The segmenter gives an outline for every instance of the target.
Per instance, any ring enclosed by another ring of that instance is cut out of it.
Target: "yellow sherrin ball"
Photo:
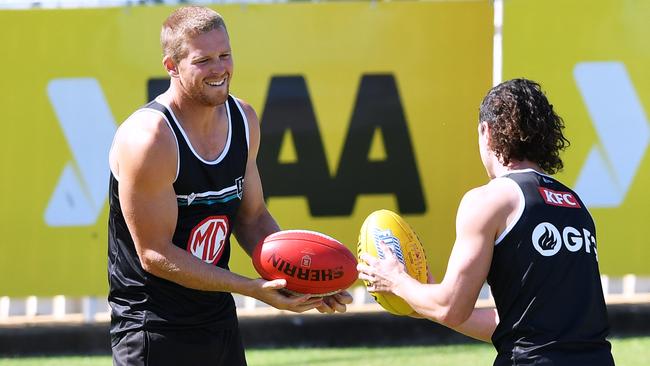
[[[377,258],[383,258],[384,254],[379,243],[384,242],[395,254],[400,262],[404,263],[407,273],[422,283],[427,283],[427,263],[425,253],[417,235],[407,223],[397,214],[388,210],[379,210],[370,214],[363,223],[360,233],[357,250],[359,256],[361,252],[366,252]],[[385,293],[369,292],[384,309],[395,315],[408,315],[414,311],[402,298],[392,294]],[[365,285],[369,285],[368,281],[364,281]]]

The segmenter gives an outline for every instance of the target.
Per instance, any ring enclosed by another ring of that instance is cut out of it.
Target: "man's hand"
[[[346,291],[342,291],[335,294],[323,297],[323,304],[315,308],[321,313],[332,314],[336,312],[344,313],[347,309],[346,305],[351,304],[353,300],[352,296]]]
[[[257,298],[262,301],[278,309],[301,313],[322,306],[324,303],[322,298],[313,296],[308,294],[306,295],[294,296],[281,291],[286,285],[286,280],[280,279],[269,281],[262,279],[256,279],[255,282],[260,286]]]
[[[410,278],[404,266],[397,258],[390,248],[382,242],[380,242],[384,255],[384,259],[377,258],[367,253],[361,253],[360,259],[366,263],[360,263],[356,266],[359,273],[359,279],[365,280],[369,284],[367,288],[369,292],[389,292],[394,293],[396,286],[406,278]]]

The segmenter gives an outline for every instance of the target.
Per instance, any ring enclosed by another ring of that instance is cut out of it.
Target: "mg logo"
[[[629,188],[633,181],[650,141],[650,131],[646,115],[624,65],[619,62],[586,62],[577,64],[574,69],[574,77],[598,136],[599,140],[592,148],[575,184],[575,189],[587,206],[594,207],[618,207],[623,202]]]
[[[187,251],[207,263],[213,264],[218,261],[223,253],[225,242],[228,236],[229,231],[228,218],[225,216],[210,216],[202,221],[192,229],[188,242]]]
[[[47,87],[47,93],[73,158],[65,164],[44,214],[46,225],[55,227],[68,226],[85,226],[94,224],[102,210],[107,196],[109,171],[107,158],[113,136],[116,130],[116,125],[99,83],[94,78],[73,78],[69,79],[55,79],[50,81]]]

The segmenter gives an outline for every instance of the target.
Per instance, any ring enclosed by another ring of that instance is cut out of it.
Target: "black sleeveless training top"
[[[172,130],[177,141],[178,153],[177,177],[173,185],[178,205],[178,217],[173,239],[175,245],[208,263],[227,269],[230,255],[230,237],[242,196],[244,176],[248,157],[249,132],[245,114],[236,99],[229,95],[226,105],[229,119],[228,136],[222,154],[215,161],[206,161],[195,153],[184,131],[171,109],[154,100],[135,113],[145,110],[160,114]],[[141,265],[121,210],[118,191],[118,178],[110,174],[110,197],[108,259],[109,293],[108,300],[111,306],[111,335],[128,330],[166,328],[186,328],[206,326],[231,327],[237,322],[234,301],[230,293],[202,291],[187,288],[145,272]]]
[[[510,173],[504,177],[512,180],[519,186],[524,204],[519,218],[514,221],[496,241],[488,280],[497,308],[500,320],[491,340],[498,352],[494,365],[613,365],[610,343],[606,339],[609,327],[606,308],[600,279],[596,241],[596,230],[591,215],[577,194],[553,178],[529,169]]]

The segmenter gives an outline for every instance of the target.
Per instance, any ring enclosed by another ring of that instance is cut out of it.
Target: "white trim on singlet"
[[[175,178],[174,183],[177,179],[179,174],[180,168],[180,150],[176,135],[167,117],[162,112],[152,108],[146,107],[142,107],[131,114],[127,119],[127,120],[136,114],[144,111],[148,112],[152,112],[160,115],[165,121],[167,125],[172,133],[176,145],[177,159],[177,165]],[[119,182],[119,176],[113,170],[111,166],[110,169],[112,173],[117,182]],[[111,146],[112,151],[113,146]]]
[[[513,180],[509,178],[505,177],[499,177],[498,179],[507,179],[511,184],[515,186],[519,196],[519,206],[516,213],[515,217],[498,237],[495,241],[495,246],[497,246],[511,231],[514,227],[519,221],[524,211],[525,207],[525,198],[522,190],[520,186]]]
[[[534,169],[530,168],[524,168],[526,169],[512,170],[508,171],[504,173],[501,177],[502,177],[509,174],[516,173],[521,173],[532,172],[542,176],[550,178],[555,180],[554,178],[549,175],[542,173]]]
[[[193,194],[195,198],[203,198],[211,196],[219,196],[232,191],[236,192],[237,190],[237,184],[230,186],[222,189],[218,191],[208,191],[197,193],[191,193]],[[177,198],[186,199],[191,195],[177,195]]]
[[[247,148],[250,148],[249,135],[249,129],[247,117],[242,108],[239,102],[236,97],[233,96],[233,99],[240,112],[243,119],[245,131],[247,146]]]
[[[230,109],[227,100],[225,103],[227,113],[228,121],[228,133],[226,143],[221,153],[215,160],[209,161],[204,159],[196,152],[191,143],[189,139],[170,106],[158,97],[157,96],[156,101],[166,107],[172,116],[176,125],[183,136],[189,148],[196,158],[202,162],[211,165],[215,165],[219,163],[224,159],[227,154],[229,150],[231,141],[232,133],[232,126]]]
[[[109,169],[111,173],[117,182],[119,182],[119,176],[113,170],[112,164],[110,162],[110,156],[112,153],[113,149],[115,145],[115,136],[112,142],[109,151]]]

